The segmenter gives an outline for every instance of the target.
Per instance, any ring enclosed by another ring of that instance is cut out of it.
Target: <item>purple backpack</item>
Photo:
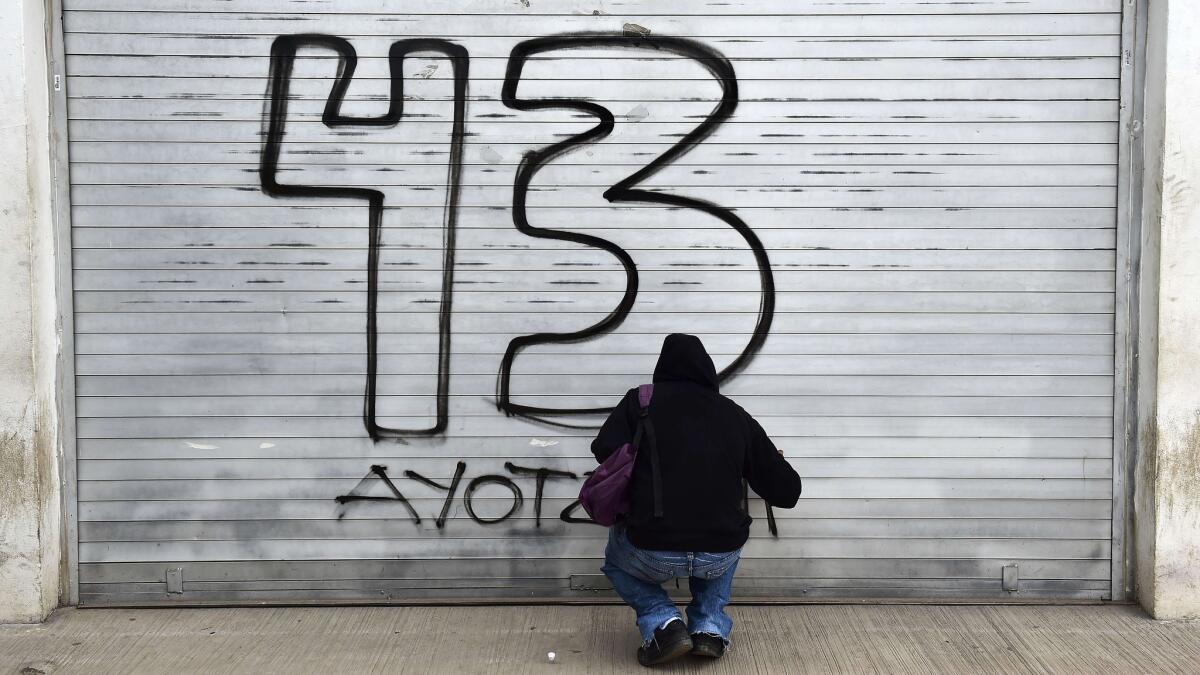
[[[586,479],[579,493],[580,502],[586,512],[598,525],[611,526],[620,518],[629,514],[631,507],[631,486],[634,464],[643,436],[647,436],[650,444],[650,455],[654,484],[654,504],[656,517],[661,517],[663,513],[661,495],[661,478],[653,428],[648,415],[648,408],[653,392],[653,384],[645,384],[638,387],[640,409],[638,425],[632,442],[624,444],[614,452]]]

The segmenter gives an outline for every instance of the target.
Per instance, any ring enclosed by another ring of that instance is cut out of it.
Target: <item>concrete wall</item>
[[[0,250],[0,316],[4,316],[0,339],[0,622],[41,621],[59,602],[61,531],[55,387],[57,352],[49,130],[49,88],[47,84],[46,12],[41,0],[6,0],[0,3]]]
[[[1135,541],[1137,593],[1143,605],[1158,619],[1200,618],[1200,228],[1196,190],[1200,188],[1200,68],[1200,4],[1190,0],[1150,1],[1147,53],[1145,134],[1146,160],[1143,210],[1148,258],[1143,299],[1142,329],[1157,332],[1157,341],[1142,341],[1142,415],[1135,485]]]

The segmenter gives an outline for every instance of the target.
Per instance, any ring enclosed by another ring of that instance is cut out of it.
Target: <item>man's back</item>
[[[667,337],[654,376],[654,392],[648,412],[660,461],[662,517],[654,515],[654,485],[648,439],[644,441],[635,463],[632,484],[632,512],[626,523],[630,541],[640,549],[675,551],[732,551],[744,545],[752,518],[744,511],[743,479],[770,504],[784,508],[794,507],[800,493],[800,478],[772,444],[760,425],[734,402],[718,393],[715,369],[701,342],[695,336],[676,334]],[[640,415],[636,389],[632,389],[615,408],[591,447],[600,462],[632,438]]]

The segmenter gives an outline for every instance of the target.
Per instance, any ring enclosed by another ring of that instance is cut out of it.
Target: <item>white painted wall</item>
[[[1200,112],[1200,44],[1194,39],[1200,28],[1200,4],[1191,0],[1151,1],[1146,84],[1146,171],[1144,191],[1144,220],[1152,249],[1161,251],[1158,268],[1157,368],[1149,375],[1157,381],[1149,387],[1156,403],[1140,436],[1140,458],[1137,472],[1136,537],[1138,594],[1142,604],[1158,619],[1200,618],[1200,213],[1197,201],[1200,178],[1200,134],[1196,133]],[[1148,305],[1144,320],[1154,323],[1153,307]],[[1154,353],[1151,342],[1143,350]]]
[[[4,317],[0,338],[0,622],[40,622],[58,604],[60,569],[60,499],[57,455],[55,369],[57,351],[49,142],[46,37],[46,12],[41,0],[8,0],[0,4],[0,243],[0,316]]]

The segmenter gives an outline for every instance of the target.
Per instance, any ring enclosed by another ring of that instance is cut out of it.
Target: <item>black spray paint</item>
[[[467,50],[459,45],[440,39],[408,39],[394,42],[389,52],[390,82],[390,99],[388,112],[378,117],[351,117],[341,113],[342,104],[357,65],[357,56],[352,44],[340,37],[316,34],[278,36],[272,45],[268,125],[259,173],[263,192],[274,197],[325,197],[363,199],[369,205],[366,338],[367,344],[367,372],[363,419],[368,433],[372,439],[438,435],[448,426],[448,399],[450,363],[450,327],[457,213],[460,191],[469,59]],[[439,311],[439,341],[436,398],[436,421],[431,427],[407,429],[384,427],[376,423],[376,402],[378,339],[377,319],[380,253],[384,199],[382,191],[366,188],[291,185],[278,183],[277,172],[286,123],[290,83],[297,51],[301,47],[326,48],[339,54],[338,71],[322,115],[322,122],[329,127],[393,127],[403,119],[404,87],[403,65],[406,57],[417,52],[442,54],[451,61],[454,79],[454,116],[450,144],[446,200],[443,217],[443,275]]]
[[[490,474],[477,477],[468,484],[464,497],[464,502],[468,515],[476,522],[482,524],[490,524],[502,522],[515,514],[520,508],[523,503],[523,494],[517,485],[505,476]],[[512,494],[512,502],[509,510],[504,514],[496,518],[485,519],[478,516],[475,512],[472,505],[472,497],[477,488],[487,484],[495,484],[500,485],[510,490]]]
[[[390,92],[388,112],[376,117],[351,117],[340,111],[357,66],[357,53],[347,40],[331,35],[299,34],[278,37],[272,45],[267,130],[259,172],[263,192],[276,198],[356,198],[368,202],[367,375],[363,420],[371,439],[439,435],[447,429],[453,278],[458,201],[460,196],[469,60],[465,47],[440,39],[411,39],[394,42],[389,52]],[[292,72],[299,48],[324,48],[338,53],[338,70],[321,118],[326,127],[393,127],[402,121],[404,110],[404,59],[417,52],[442,54],[451,60],[454,80],[454,113],[444,212],[443,280],[439,309],[439,345],[435,424],[427,428],[405,429],[383,427],[376,422],[376,394],[378,343],[377,316],[384,194],[375,189],[281,184],[277,176],[286,122]],[[574,147],[602,139],[613,131],[614,115],[601,105],[578,99],[522,100],[515,96],[523,68],[529,56],[558,49],[589,48],[649,49],[674,53],[700,62],[722,85],[721,101],[705,120],[659,157],[607,190],[603,196],[612,203],[649,203],[702,211],[733,227],[749,244],[760,272],[762,299],[754,333],[740,355],[718,374],[722,382],[741,371],[761,348],[770,329],[774,311],[774,282],[767,253],[754,231],[729,210],[706,201],[636,188],[710,135],[731,116],[738,103],[737,81],[731,63],[716,50],[688,39],[615,34],[575,34],[538,38],[520,43],[511,54],[502,91],[503,103],[516,110],[569,109],[596,117],[600,124],[586,132],[524,156],[514,181],[513,218],[517,230],[532,237],[568,241],[605,250],[620,260],[626,272],[626,289],[620,304],[603,321],[574,333],[543,333],[521,336],[509,342],[498,376],[497,406],[507,414],[542,420],[555,415],[608,413],[608,408],[545,408],[513,404],[509,396],[512,364],[520,351],[532,345],[577,342],[611,332],[623,322],[637,298],[638,272],[630,254],[600,237],[531,226],[526,215],[526,198],[530,181],[540,167]],[[524,499],[520,488],[505,475],[482,475],[468,482],[463,498],[467,513],[477,524],[503,523],[519,511]],[[387,474],[386,465],[372,465],[369,472],[350,492],[335,499],[340,504],[363,501],[399,501],[419,524],[420,515]],[[480,518],[474,511],[471,498],[477,489],[488,484],[501,485],[513,494],[510,509],[498,518]],[[544,487],[548,478],[578,478],[574,473],[555,469],[521,467],[508,462],[504,466],[511,474],[535,478],[535,523],[539,528]],[[435,525],[442,530],[467,465],[459,460],[452,480],[447,486],[409,470],[405,477],[448,492]],[[592,523],[573,515],[580,505],[577,499],[560,512],[562,522]],[[367,496],[361,493],[375,480],[383,481],[392,496]],[[774,516],[768,505],[767,518],[771,535],[778,536]]]
[[[347,494],[336,497],[335,501],[340,504],[345,504],[360,501],[398,501],[404,505],[416,524],[421,522],[420,516],[408,500],[400,491],[387,474],[387,467],[383,465],[372,465],[367,475]],[[369,496],[362,494],[371,480],[380,480],[387,486],[393,496],[389,497]]]
[[[515,228],[526,236],[565,241],[606,250],[620,261],[626,272],[626,289],[618,306],[603,320],[582,330],[568,333],[539,333],[517,337],[509,343],[502,361],[497,384],[497,407],[508,414],[566,426],[547,418],[559,415],[608,413],[610,408],[548,408],[512,403],[510,390],[513,362],[522,350],[533,345],[578,342],[611,332],[623,322],[634,305],[638,289],[638,271],[630,254],[615,244],[596,236],[530,225],[525,209],[530,181],[542,166],[576,147],[605,138],[614,129],[614,116],[606,107],[581,99],[518,99],[517,88],[528,57],[556,50],[591,48],[644,49],[669,52],[698,61],[719,81],[723,92],[717,107],[681,140],[645,166],[602,193],[611,203],[646,203],[697,210],[724,221],[743,237],[754,254],[760,274],[762,293],[758,319],[751,338],[741,353],[717,375],[722,382],[741,371],[761,348],[772,323],[775,300],[774,280],[766,250],[753,230],[732,211],[707,201],[636,188],[710,135],[732,115],[738,103],[737,79],[730,61],[719,52],[699,42],[672,37],[602,33],[581,33],[535,38],[518,44],[511,53],[501,95],[505,106],[522,111],[561,109],[573,110],[595,117],[600,123],[588,131],[542,149],[528,152],[520,162],[514,183],[512,212]]]
[[[541,520],[541,508],[545,483],[548,478],[555,477],[574,479],[578,478],[576,474],[572,472],[543,468],[530,468],[518,466],[510,462],[506,462],[504,466],[510,472],[517,475],[535,476],[535,526],[540,528]]]
[[[462,497],[463,506],[470,519],[481,525],[492,525],[504,522],[517,515],[524,504],[524,494],[516,482],[507,476],[496,474],[485,474],[470,480]],[[385,465],[372,465],[367,475],[346,494],[336,497],[335,501],[342,505],[357,502],[400,502],[410,514],[415,525],[421,523],[421,518],[411,503],[390,478]],[[592,472],[585,472],[582,477],[573,472],[547,467],[524,467],[505,461],[505,470],[517,477],[533,478],[535,482],[535,494],[534,507],[535,527],[540,528],[545,482],[554,478],[578,480]],[[446,496],[435,524],[438,530],[444,529],[454,500],[467,468],[466,462],[459,460],[449,484],[443,484],[411,470],[404,471],[404,477],[446,492]],[[473,501],[476,491],[487,485],[495,485],[507,489],[511,496],[508,511],[497,517],[482,517],[475,511]],[[566,523],[596,524],[591,519],[573,515],[582,506],[576,498],[559,513],[559,519]],[[391,496],[369,496],[364,493],[374,481],[381,481],[391,493]],[[767,504],[768,530],[773,537],[778,537],[778,530],[772,508]],[[745,509],[749,510],[748,491],[745,495]],[[345,515],[344,511],[337,516],[340,521]]]
[[[443,485],[410,470],[406,470],[404,474],[406,478],[418,481],[435,488],[447,490],[447,495],[440,513],[435,522],[437,528],[442,529],[449,513],[449,509],[452,503],[463,475],[466,469],[466,463],[460,460],[456,466],[455,473],[449,485]]]

